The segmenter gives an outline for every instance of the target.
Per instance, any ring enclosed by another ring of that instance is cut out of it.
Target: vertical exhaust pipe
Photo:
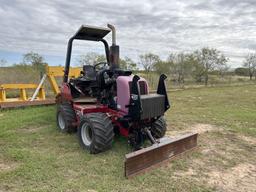
[[[112,32],[112,45],[110,47],[110,67],[111,69],[115,69],[119,68],[119,47],[120,46],[116,45],[116,30],[114,26],[110,24],[107,24],[108,28],[110,28]]]
[[[110,28],[112,32],[112,45],[116,45],[116,30],[114,26],[110,24],[107,24],[108,28]]]

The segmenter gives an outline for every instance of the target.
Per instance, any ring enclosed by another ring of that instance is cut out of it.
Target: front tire
[[[89,151],[90,153],[95,154],[105,151],[111,148],[113,139],[114,137],[114,131],[112,123],[108,116],[104,113],[90,113],[81,118],[81,121],[78,130],[78,136],[80,144],[83,148]]]
[[[56,116],[57,122],[57,126],[61,132],[66,133],[71,133],[75,131],[76,130],[76,126],[75,128],[74,124],[76,121],[76,116],[71,104],[67,103],[62,103],[64,104],[59,104],[57,107],[57,112]]]
[[[162,115],[161,117],[152,124],[151,131],[153,137],[157,139],[164,137],[167,129],[166,126],[166,122],[164,118],[163,117]]]

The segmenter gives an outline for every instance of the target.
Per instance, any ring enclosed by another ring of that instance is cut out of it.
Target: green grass
[[[224,131],[202,134],[199,138],[199,149],[191,153],[185,154],[166,166],[128,180],[124,178],[123,165],[124,155],[130,151],[124,138],[116,138],[112,150],[96,155],[91,155],[81,149],[78,143],[76,135],[62,134],[57,131],[55,120],[55,107],[37,107],[14,110],[0,111],[0,191],[214,191],[214,187],[208,184],[206,175],[209,171],[227,169],[242,162],[254,163],[256,152],[254,147],[239,138],[240,135],[256,138],[256,86],[252,85],[247,86],[183,90],[169,93],[173,108],[166,115],[169,126],[169,131],[186,129],[195,124],[200,123],[209,124],[221,127]],[[203,150],[210,148],[210,143],[214,150],[208,155],[203,155]],[[184,174],[189,168],[193,168],[195,175],[188,175]],[[228,155],[221,155],[220,151],[224,151]],[[237,157],[237,153],[242,154]],[[198,160],[201,164],[196,163]]]
[[[249,86],[226,87],[217,87],[197,89],[183,90],[185,91],[170,92],[169,95],[173,102],[172,109],[168,113],[168,119],[170,123],[174,127],[178,127],[182,128],[183,124],[200,123],[207,123],[217,125],[232,131],[242,133],[249,135],[256,136],[256,100],[254,99],[256,95],[256,85],[247,85]]]

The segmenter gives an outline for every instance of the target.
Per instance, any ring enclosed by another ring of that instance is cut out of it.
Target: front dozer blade
[[[167,137],[160,139],[160,143],[154,144],[152,146],[145,148],[139,150],[125,155],[125,176],[128,178],[149,170],[162,164],[182,153],[194,148],[197,146],[197,138],[198,134],[196,133],[189,133],[172,139],[173,138],[167,138]]]

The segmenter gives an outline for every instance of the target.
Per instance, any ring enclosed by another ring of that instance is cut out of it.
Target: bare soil
[[[246,163],[242,163],[230,169],[223,171],[213,171],[209,173],[208,172],[209,177],[208,182],[211,185],[216,188],[217,191],[238,192],[243,192],[241,191],[247,192],[251,192],[256,191],[256,166],[251,164]]]
[[[238,192],[256,192],[256,164],[246,162],[246,157],[239,153],[246,148],[250,149],[253,155],[256,148],[256,142],[254,137],[247,136],[229,133],[222,128],[209,124],[194,124],[181,131],[171,131],[166,134],[170,136],[180,135],[189,132],[195,132],[199,133],[198,143],[199,147],[197,152],[203,155],[198,158],[191,158],[187,170],[183,171],[176,171],[173,177],[180,177],[193,178],[195,182],[199,182],[203,180],[215,191]],[[224,134],[220,137],[214,136],[216,134]],[[249,153],[244,155],[250,155]]]
[[[18,164],[11,162],[5,162],[0,159],[0,171],[11,171],[15,169],[18,165]]]
[[[42,126],[33,126],[35,125],[31,126],[22,127],[17,131],[20,131],[26,133],[34,133],[39,131],[45,128],[46,128],[48,127],[44,125]]]
[[[187,124],[187,128],[184,129],[179,131],[173,131],[171,128],[167,130],[172,130],[167,132],[167,135],[172,136],[183,134],[189,132],[195,133],[202,134],[206,132],[215,131],[220,131],[223,129],[214,125],[208,124],[204,124],[198,123],[200,124],[188,125]]]

